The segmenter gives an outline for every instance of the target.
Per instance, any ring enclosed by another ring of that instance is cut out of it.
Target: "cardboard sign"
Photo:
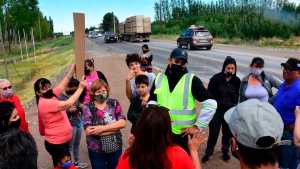
[[[85,15],[82,13],[73,13],[74,25],[74,32],[75,50],[75,55],[76,73],[76,78],[79,80],[81,80],[84,74],[84,69],[85,51]]]

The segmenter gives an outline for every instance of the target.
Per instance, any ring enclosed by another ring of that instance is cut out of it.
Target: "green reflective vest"
[[[168,80],[167,76],[163,73],[159,73],[155,80],[155,84],[156,88],[154,92],[157,96],[157,102],[160,106],[164,106],[170,110],[170,116],[172,124],[172,132],[175,134],[181,134],[183,129],[191,127],[195,124],[197,117],[196,110],[195,112],[196,105],[196,101],[192,94],[191,85],[192,87],[192,80],[195,74],[190,73],[186,73],[179,81],[172,92],[170,92]]]

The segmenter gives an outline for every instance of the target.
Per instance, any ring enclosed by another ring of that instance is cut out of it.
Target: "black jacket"
[[[202,82],[198,77],[194,76],[192,80],[192,93],[194,98],[200,102],[201,102],[208,99],[209,97],[208,93],[204,86]],[[185,71],[180,74],[177,73],[173,75],[168,66],[165,72],[165,76],[166,75],[168,79],[170,92],[172,92],[181,78],[181,77],[187,73],[188,73],[187,69],[185,69]],[[148,100],[152,100],[157,101],[157,97],[155,93],[154,92],[156,88],[155,85],[155,83],[154,82],[150,91],[150,99]]]
[[[237,105],[238,101],[240,82],[241,83],[240,79],[236,76],[235,75],[228,81],[226,81],[225,73],[221,72],[219,73],[214,75],[210,80],[208,87],[208,91],[210,96],[217,101],[218,106],[217,111],[216,113],[220,113],[223,114],[230,108],[236,105]]]
[[[223,64],[222,71],[219,73],[214,75],[210,80],[208,87],[209,95],[214,99],[217,101],[218,107],[216,113],[216,114],[220,114],[222,116],[229,109],[234,106],[238,103],[239,90],[241,82],[239,78],[236,76],[237,68],[236,62],[235,59],[230,56],[227,56]],[[235,72],[231,77],[229,81],[226,80],[226,77],[224,73],[225,71],[226,66],[228,65],[231,64],[235,65],[236,72],[235,70]]]

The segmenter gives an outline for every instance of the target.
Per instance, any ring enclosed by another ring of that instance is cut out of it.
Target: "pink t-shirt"
[[[167,150],[167,155],[168,159],[171,164],[171,168],[169,169],[195,169],[195,167],[191,158],[185,150],[178,146],[170,146]],[[117,165],[116,169],[131,169],[129,165],[129,156],[124,156],[124,153],[119,159],[118,165]]]
[[[93,80],[94,81],[99,79],[97,72],[98,71],[93,71],[89,76],[85,76],[85,79],[87,84],[86,89],[86,93],[84,99],[84,103],[86,104],[90,102],[90,91]]]
[[[52,144],[62,144],[67,142],[71,140],[72,136],[72,127],[65,111],[59,110],[59,105],[60,101],[55,97],[48,99],[42,97],[39,99],[38,108],[38,114],[39,128],[40,134],[44,137],[46,141]],[[53,91],[56,96],[59,96],[61,93],[61,89],[57,88],[54,88]]]

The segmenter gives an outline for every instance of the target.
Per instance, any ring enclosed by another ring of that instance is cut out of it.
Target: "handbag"
[[[113,133],[115,134],[99,136],[98,139],[98,140],[101,145],[100,150],[101,152],[110,153],[116,152],[118,150],[122,149],[122,137],[121,133]]]

